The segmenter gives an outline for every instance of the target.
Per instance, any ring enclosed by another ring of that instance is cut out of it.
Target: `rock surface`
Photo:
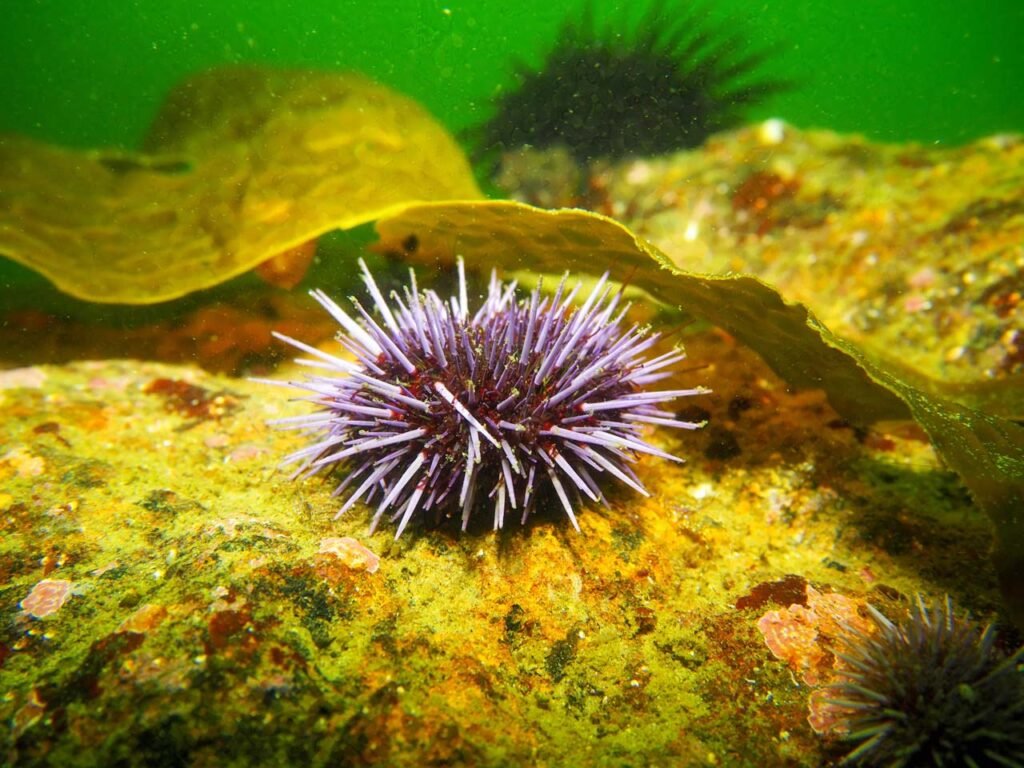
[[[808,691],[767,648],[756,626],[764,611],[799,599],[800,590],[772,589],[784,576],[883,604],[915,591],[951,592],[974,611],[990,611],[997,599],[986,554],[990,531],[916,430],[862,433],[843,426],[819,393],[790,394],[753,354],[714,330],[690,338],[689,355],[715,371],[716,391],[699,405],[712,427],[694,435],[655,434],[656,441],[689,460],[682,468],[644,459],[639,470],[653,498],[613,492],[611,510],[586,507],[576,535],[554,506],[527,527],[495,532],[413,527],[396,544],[389,529],[368,536],[365,510],[333,523],[332,483],[322,478],[293,483],[275,464],[302,439],[264,426],[265,420],[304,411],[285,390],[161,364],[111,361],[7,371],[0,391],[2,508],[0,679],[4,758],[11,764],[373,765],[639,764],[818,765],[823,744],[806,723]],[[58,580],[74,586],[71,596],[48,612],[29,612],[23,601]]]

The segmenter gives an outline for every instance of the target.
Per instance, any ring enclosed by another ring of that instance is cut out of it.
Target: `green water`
[[[440,2],[435,0],[384,0],[380,2],[270,0],[262,3],[109,0],[105,2],[18,0],[6,4],[0,35],[0,131],[14,131],[73,146],[136,146],[165,91],[184,75],[216,64],[250,62],[360,70],[416,98],[455,130],[483,119],[494,88],[509,81],[512,57],[536,64],[556,37],[562,20],[582,3],[541,0]],[[862,133],[876,140],[960,143],[991,133],[1024,130],[1024,45],[1024,4],[1017,0],[993,0],[987,3],[865,0],[753,2],[713,2],[713,16],[725,29],[739,29],[753,46],[778,45],[781,53],[770,65],[771,71],[792,78],[799,86],[751,111],[750,117],[779,116],[797,125]],[[599,16],[614,15],[629,4],[600,3]]]

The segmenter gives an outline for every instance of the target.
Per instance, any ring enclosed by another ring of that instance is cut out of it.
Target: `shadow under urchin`
[[[655,2],[633,23],[626,13],[599,25],[594,18],[593,5],[587,2],[579,19],[568,19],[560,31],[557,43],[537,70],[517,64],[517,86],[496,97],[494,116],[474,130],[478,159],[494,160],[503,152],[526,146],[541,149],[564,145],[579,164],[586,164],[595,159],[654,155],[699,146],[710,134],[742,124],[746,109],[791,86],[787,81],[764,74],[761,69],[774,52],[772,48],[749,48],[744,39],[744,30],[713,23],[706,18],[706,7],[688,3]]]

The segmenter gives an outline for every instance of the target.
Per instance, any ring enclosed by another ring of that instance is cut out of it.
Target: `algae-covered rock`
[[[275,465],[305,438],[266,427],[265,420],[308,412],[286,390],[175,366],[113,361],[9,371],[0,376],[0,416],[6,431],[0,454],[0,576],[0,721],[0,751],[11,765],[182,764],[211,765],[608,765],[609,759],[627,764],[820,765],[826,758],[805,720],[807,692],[761,642],[756,618],[790,596],[757,586],[791,572],[821,591],[865,595],[881,606],[900,594],[949,591],[978,613],[990,612],[997,599],[985,545],[991,534],[920,436],[893,432],[870,443],[845,426],[819,394],[791,393],[750,351],[712,329],[689,337],[690,357],[715,367],[667,383],[715,383],[715,394],[700,399],[711,423],[734,434],[739,452],[713,459],[712,434],[651,433],[660,446],[687,459],[683,466],[646,458],[635,465],[652,498],[609,489],[610,509],[584,503],[575,533],[556,500],[526,526],[458,534],[457,519],[433,530],[416,520],[396,544],[391,529],[367,535],[370,512],[358,506],[335,523],[334,483],[320,476],[296,483]]]
[[[832,331],[893,366],[923,389],[960,382],[957,398],[972,406],[1001,409],[1001,415],[1024,415],[1024,196],[1024,137],[1013,135],[992,136],[963,146],[875,143],[858,136],[819,130],[807,131],[774,120],[711,137],[700,150],[655,158],[641,158],[593,168],[584,192],[561,202],[608,214],[660,249],[679,269],[706,274],[753,274],[778,289],[787,299],[805,304]],[[528,200],[543,199],[532,187],[509,192]],[[990,394],[996,381],[1004,381],[997,397]],[[544,156],[532,162],[543,168]]]
[[[608,206],[671,251],[671,257],[611,218],[580,210],[546,211],[515,203],[451,200],[479,197],[465,160],[448,135],[411,102],[357,76],[231,69],[188,80],[167,100],[141,154],[72,152],[13,137],[0,141],[0,250],[51,277],[63,290],[97,301],[150,303],[217,283],[329,230],[377,219],[381,251],[435,268],[461,255],[472,267],[610,275],[652,297],[640,318],[682,324],[678,307],[715,325],[686,333],[693,369],[678,384],[715,390],[688,419],[711,422],[704,434],[652,437],[689,461],[682,468],[644,459],[637,465],[652,498],[611,494],[611,510],[584,509],[578,536],[553,513],[500,533],[414,528],[396,545],[385,531],[369,537],[358,507],[335,524],[331,482],[292,483],[273,467],[300,439],[265,427],[265,419],[304,412],[281,391],[184,367],[107,361],[0,373],[0,513],[0,608],[8,618],[0,642],[0,715],[10,726],[1,743],[8,763],[52,764],[172,761],[197,764],[640,764],[819,765],[826,759],[805,721],[806,693],[762,644],[754,622],[795,593],[771,585],[800,583],[804,594],[840,594],[881,604],[918,592],[952,594],[973,612],[989,613],[998,606],[989,545],[995,528],[998,575],[1009,610],[1024,623],[1024,489],[1024,428],[1000,416],[1020,416],[1012,371],[947,386],[926,369],[906,370],[883,358],[883,342],[837,337],[819,318],[815,296],[790,274],[782,292],[763,280],[779,262],[769,248],[741,274],[682,262],[663,226],[688,243],[700,243],[700,223],[678,229],[679,212]],[[776,166],[751,172],[729,195],[746,244],[820,228],[841,206],[808,181]],[[1004,184],[989,208],[963,201],[963,217],[937,216],[942,240],[1019,226]],[[889,162],[924,163],[915,153],[890,156],[865,148],[851,159],[866,173]],[[710,142],[708,156],[743,144],[743,133]],[[669,173],[677,198],[697,183]],[[956,471],[990,521],[982,519],[948,467]],[[637,186],[652,175],[635,164],[625,182]],[[926,180],[941,173],[929,159]]]

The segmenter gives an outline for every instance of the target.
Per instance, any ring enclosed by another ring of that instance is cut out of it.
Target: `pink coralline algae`
[[[816,686],[831,677],[835,658],[832,649],[843,626],[850,626],[869,633],[872,625],[858,613],[859,602],[837,593],[821,593],[807,584],[807,606],[794,604],[785,609],[769,611],[760,618],[757,625],[772,653],[791,667],[807,685]]]
[[[40,619],[55,613],[69,600],[72,594],[73,582],[61,579],[43,579],[34,586],[26,598],[20,602],[24,612],[36,619]]]
[[[353,570],[365,570],[370,573],[375,573],[379,567],[379,557],[352,537],[329,537],[321,540],[319,554],[332,554]]]
[[[786,609],[769,611],[760,618],[757,625],[768,647],[777,658],[786,662],[806,685],[818,688],[810,696],[808,722],[816,732],[842,735],[843,723],[838,711],[828,700],[827,689],[819,687],[831,682],[843,667],[843,661],[835,655],[839,637],[850,628],[869,637],[873,630],[872,622],[862,616],[858,608],[867,604],[836,593],[820,593],[808,584],[806,588],[807,605],[793,604]]]
[[[823,651],[818,645],[817,616],[813,611],[795,603],[782,611],[772,610],[760,618],[757,625],[763,635],[767,646],[777,658],[787,663],[809,685],[816,685],[819,681],[819,670],[825,658]]]
[[[7,370],[0,373],[0,390],[18,388],[29,388],[36,389],[41,387],[46,380],[47,375],[41,368],[35,367],[25,367]]]

